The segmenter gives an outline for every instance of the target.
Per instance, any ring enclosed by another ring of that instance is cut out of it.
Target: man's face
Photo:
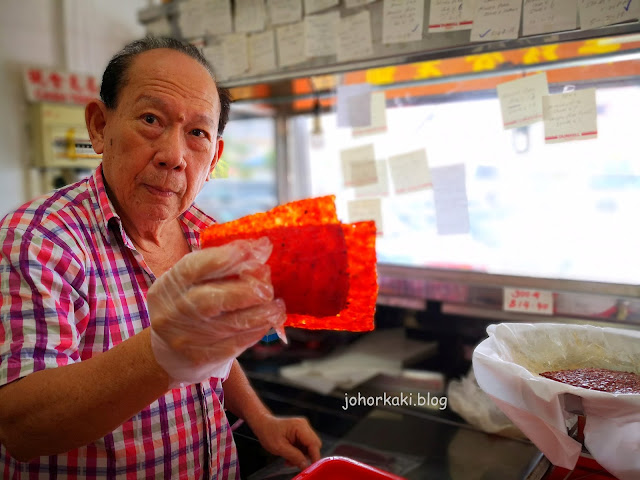
[[[190,206],[214,167],[223,144],[217,137],[220,102],[215,83],[204,67],[187,55],[170,49],[156,49],[139,54],[128,68],[125,85],[121,88],[115,110],[106,110],[103,140],[103,170],[111,198],[119,214],[134,222],[160,222],[173,220]]]

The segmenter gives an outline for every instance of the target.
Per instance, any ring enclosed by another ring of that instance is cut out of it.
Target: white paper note
[[[357,127],[352,130],[352,136],[356,137],[375,134],[382,133],[387,131],[386,110],[386,97],[384,92],[373,92],[370,97],[371,101],[370,107],[371,117],[371,121],[369,125],[362,127]]]
[[[296,23],[277,28],[278,62],[281,67],[293,65],[306,61],[304,38],[305,27],[303,22]]]
[[[424,0],[383,0],[383,43],[386,44],[408,42],[421,40],[422,36],[424,19]]]
[[[325,10],[339,4],[339,0],[304,0],[305,15],[307,15]]]
[[[470,41],[489,41],[509,39],[514,39],[518,38],[522,3],[522,0],[476,0],[476,5]]]
[[[429,16],[429,23],[428,32],[451,31],[469,29],[472,27],[475,8],[475,4],[473,0],[431,0]]]
[[[553,292],[549,291],[504,287],[503,292],[503,310],[548,315],[552,315],[554,311]]]
[[[503,122],[503,128],[508,129],[529,125],[542,120],[543,116],[542,107],[542,97],[549,94],[546,73],[542,73],[503,83],[497,86],[497,91],[500,102]]]
[[[438,235],[463,234],[469,233],[470,227],[468,204],[466,189],[465,168],[464,163],[441,167],[436,167],[431,169],[431,174],[433,181],[434,202],[436,211],[436,222]]]
[[[338,29],[337,58],[338,62],[364,58],[372,56],[373,52],[371,29],[370,14],[368,10],[364,10],[356,14],[340,18]]]
[[[206,35],[204,34],[217,35],[221,35],[233,32],[230,0],[189,0],[178,4],[179,13],[178,20],[178,24],[182,35],[186,38],[191,38]]]
[[[361,186],[373,184],[378,181],[377,176],[374,146],[372,144],[361,146],[343,150],[340,153],[342,166],[344,185],[348,187],[355,186]]]
[[[274,41],[274,34],[273,29],[263,32],[250,35],[249,40],[249,70],[251,74],[268,72],[276,70],[276,57]]]
[[[305,52],[307,57],[318,57],[331,55],[335,55],[337,50],[337,42],[336,37],[339,18],[339,12],[335,11],[331,11],[323,14],[313,15],[305,17]]]
[[[524,0],[523,9],[523,36],[534,35],[559,31],[572,30],[577,28],[577,0]]]
[[[255,32],[264,30],[266,19],[266,12],[264,2],[264,0],[235,0],[235,32]]]
[[[272,25],[281,25],[300,21],[302,18],[302,0],[267,0],[267,7],[269,14],[270,21]]]
[[[370,125],[371,121],[371,85],[366,83],[361,84],[349,85],[339,85],[336,90],[336,110],[338,127],[361,127]]]
[[[636,19],[640,18],[640,0],[582,0],[579,4],[580,28],[584,30]]]
[[[376,225],[376,231],[377,235],[383,235],[383,226],[382,203],[381,198],[372,198],[370,199],[362,199],[349,201],[347,205],[349,223],[353,223],[363,221],[368,221],[373,220]]]
[[[357,198],[380,196],[389,196],[389,179],[387,171],[387,164],[386,160],[376,160],[376,169],[377,179],[376,183],[369,185],[357,187],[355,189],[355,194]]]
[[[562,94],[543,96],[543,114],[546,143],[553,143],[577,140],[593,139],[597,138],[597,118],[596,95],[595,89],[585,89]]]
[[[427,160],[426,151],[423,149],[418,150],[390,157],[388,161],[391,176],[396,193],[405,193],[430,188],[432,184],[431,176]]]
[[[222,64],[220,67],[222,78],[228,78],[238,76],[246,73],[249,67],[248,54],[248,48],[247,35],[242,33],[225,35],[222,40]]]
[[[345,0],[345,4],[346,8],[353,8],[357,7],[371,3],[372,3],[376,0]]]

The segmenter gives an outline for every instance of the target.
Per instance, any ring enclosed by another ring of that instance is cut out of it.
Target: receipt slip
[[[396,193],[405,193],[433,187],[425,149],[418,150],[390,157],[388,161],[391,176]]]
[[[577,0],[525,0],[523,8],[522,35],[527,36],[560,31],[573,30],[577,28]]]
[[[520,24],[522,4],[522,0],[476,0],[476,6],[470,40],[473,42],[501,40],[518,38]]]
[[[543,96],[543,113],[545,136],[545,143],[555,143],[576,140],[597,139],[597,114],[595,89],[587,89],[562,94]]]
[[[542,104],[542,97],[549,94],[546,73],[540,73],[498,85],[497,91],[500,102],[504,129],[509,129],[529,125],[543,119]]]
[[[640,17],[640,0],[582,0],[579,5],[580,29],[590,29],[599,27],[637,19]]]
[[[471,29],[473,22],[473,16],[474,10],[472,1],[468,0],[431,0],[430,7],[428,32],[450,31]]]
[[[367,145],[343,150],[340,152],[341,158],[344,184],[346,187],[370,185],[378,182],[374,148],[372,143]]]

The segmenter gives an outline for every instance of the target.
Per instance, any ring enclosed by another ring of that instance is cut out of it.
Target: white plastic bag
[[[565,421],[571,414],[565,410],[565,394],[580,397],[586,421],[585,432],[585,444],[592,456],[610,472],[622,480],[636,480],[640,478],[640,394],[614,394],[575,387],[542,377],[537,374],[547,371],[588,367],[603,368],[640,373],[640,332],[583,325],[541,324],[502,324],[488,326],[489,337],[474,350],[473,365],[476,378],[481,388],[490,395],[502,410],[554,464],[569,469],[575,468],[582,446],[568,436]]]
[[[450,408],[470,424],[488,433],[492,433],[510,437],[523,438],[523,434],[497,406],[493,400],[478,385],[472,369],[467,375],[459,380],[450,380],[447,392],[447,396]]]

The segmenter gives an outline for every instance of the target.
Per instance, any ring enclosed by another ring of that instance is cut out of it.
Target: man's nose
[[[171,129],[165,131],[161,137],[156,142],[156,151],[153,160],[154,164],[160,168],[182,170],[186,167],[185,153],[186,155],[186,146],[182,131],[179,129]]]

